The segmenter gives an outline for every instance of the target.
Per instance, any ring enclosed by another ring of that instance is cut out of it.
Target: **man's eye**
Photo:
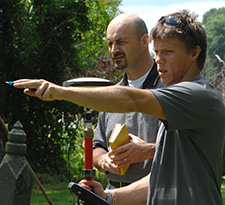
[[[124,41],[119,41],[118,44],[120,45],[122,45],[126,42]]]

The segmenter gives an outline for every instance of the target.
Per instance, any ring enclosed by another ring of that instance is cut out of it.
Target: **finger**
[[[120,160],[116,160],[116,162],[115,162],[120,170],[121,166],[125,166],[129,164],[130,164],[130,160],[126,157]]]
[[[131,164],[130,161],[131,160],[126,160],[128,161],[123,161],[123,163],[119,164],[118,167],[120,169],[123,167]]]
[[[127,151],[130,147],[130,143],[126,144],[115,149],[110,151],[110,156],[115,155],[117,155]]]
[[[81,180],[78,184],[83,187],[89,190],[91,190],[91,188],[90,188],[88,184],[87,186],[86,180]]]
[[[13,85],[14,84],[22,83],[30,81],[30,79],[21,79],[13,81]]]
[[[35,96],[35,92],[37,91],[33,90],[26,88],[26,90],[25,88],[23,92],[27,95],[31,96]]]
[[[21,80],[13,81],[13,86],[16,88],[23,88],[36,89],[40,83],[42,81],[35,80],[23,79]]]
[[[120,175],[120,169],[118,165],[115,165],[114,167],[110,169],[110,173],[111,171],[112,173]]]
[[[86,180],[86,184],[90,187],[96,188],[96,187],[100,186],[101,187],[102,186],[101,183],[98,182],[94,180]]]
[[[129,136],[132,141],[134,138],[136,138],[138,137],[134,135],[129,133]]]
[[[82,184],[83,186],[83,184],[86,185],[87,185],[87,180],[85,179],[82,180],[78,182],[80,183],[77,183],[81,185]]]
[[[113,163],[115,163],[115,161],[123,160],[124,158],[129,156],[129,150],[127,150],[123,152],[118,153],[120,154],[111,155],[110,158]]]
[[[107,165],[104,165],[108,168],[106,168],[107,170],[108,171],[115,174],[120,174],[120,169],[119,169],[117,164],[113,163],[110,159],[110,164],[109,162],[105,164]]]

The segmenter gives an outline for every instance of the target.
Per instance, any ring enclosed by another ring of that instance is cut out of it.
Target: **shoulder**
[[[200,107],[205,107],[207,101],[207,105],[218,104],[216,103],[221,103],[221,96],[217,90],[206,81],[203,77],[199,77],[192,81],[187,81],[172,85],[165,88],[161,88],[153,90],[151,90],[156,97],[157,97],[160,102],[161,106],[163,104],[174,104],[172,105],[185,104],[190,106],[194,106],[200,105]]]
[[[200,77],[192,81],[186,81],[178,83],[174,85],[168,86],[157,90],[152,92],[167,93],[173,95],[180,95],[184,96],[186,95],[189,97],[193,96],[201,97],[204,95],[207,95],[214,91],[215,89],[211,86],[209,84],[204,78]],[[199,96],[199,93],[201,93],[201,95]]]

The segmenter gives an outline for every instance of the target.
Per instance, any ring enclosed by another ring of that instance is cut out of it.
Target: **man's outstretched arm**
[[[139,112],[157,117],[161,119],[166,119],[165,115],[159,102],[152,92],[148,90],[131,88],[124,86],[114,86],[94,88],[67,87],[59,86],[44,80],[39,80],[22,79],[13,82],[15,88],[25,88],[24,93],[31,96],[34,96],[46,101],[59,100],[63,100],[71,102],[94,110],[108,112],[118,113],[135,112]]]

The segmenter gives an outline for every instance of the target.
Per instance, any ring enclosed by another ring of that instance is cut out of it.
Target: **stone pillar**
[[[27,149],[27,147],[25,143],[26,139],[26,135],[22,128],[24,127],[22,125],[18,120],[14,125],[12,130],[9,133],[8,137],[8,141],[6,144],[5,151],[6,153],[0,165],[0,205],[29,205],[30,203],[31,194],[33,182],[33,180],[26,162],[27,162],[25,156]]]
[[[6,125],[0,116],[0,164],[5,154],[5,145],[7,141],[8,132],[7,123]]]

